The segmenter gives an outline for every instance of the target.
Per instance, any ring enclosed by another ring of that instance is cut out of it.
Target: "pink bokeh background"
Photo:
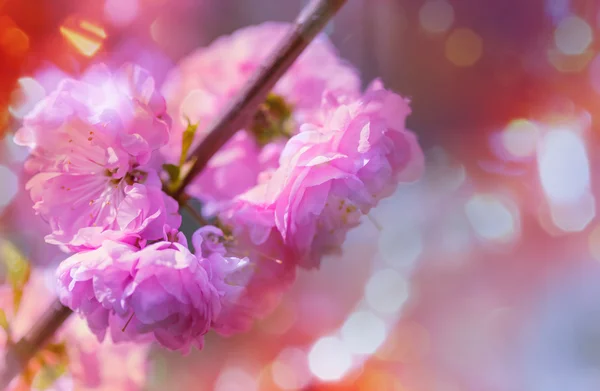
[[[275,313],[257,324],[250,333],[227,339],[209,334],[205,348],[186,357],[153,349],[147,389],[240,391],[265,390],[531,391],[593,391],[600,387],[600,264],[600,227],[596,213],[599,143],[596,117],[600,108],[599,5],[587,0],[467,0],[350,0],[326,31],[342,55],[360,70],[364,83],[380,76],[390,88],[411,98],[413,110],[407,125],[417,133],[427,156],[427,172],[419,182],[402,186],[350,234],[342,256],[327,259],[319,271],[303,271]],[[40,240],[44,227],[33,219],[18,168],[25,155],[9,139],[25,112],[65,74],[78,75],[95,61],[117,65],[131,60],[149,69],[160,84],[181,57],[238,28],[271,20],[292,21],[306,2],[298,0],[169,0],[104,0],[91,3],[66,0],[8,0],[0,3],[0,127],[7,135],[0,146],[0,236],[17,244],[35,265],[50,266],[61,256]]]

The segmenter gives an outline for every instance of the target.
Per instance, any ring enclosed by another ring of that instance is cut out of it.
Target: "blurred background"
[[[210,334],[204,350],[186,357],[153,350],[147,389],[241,391],[270,390],[515,391],[597,391],[600,387],[600,226],[596,212],[596,195],[600,195],[598,117],[600,113],[600,1],[588,0],[350,0],[326,30],[342,56],[359,68],[365,84],[379,76],[388,87],[412,99],[413,112],[407,124],[417,133],[427,156],[427,172],[419,182],[402,186],[350,235],[343,256],[326,260],[319,271],[303,272],[274,315],[258,323],[251,333],[227,339]],[[71,0],[0,0],[0,137],[0,235],[19,245],[34,263],[50,263],[61,255],[42,243],[31,216],[30,202],[18,180],[25,153],[13,145],[10,136],[29,109],[64,75],[78,75],[94,62],[120,63],[132,60],[149,69],[160,83],[181,57],[240,27],[272,20],[292,21],[307,1],[293,0],[105,0],[90,2]]]

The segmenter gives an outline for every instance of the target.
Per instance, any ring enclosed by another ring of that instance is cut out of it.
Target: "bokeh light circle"
[[[383,343],[386,338],[386,324],[381,318],[369,311],[357,311],[348,317],[341,329],[341,336],[348,349],[353,353],[358,354],[373,354]]]
[[[474,65],[480,58],[483,52],[483,41],[481,37],[472,30],[465,28],[461,28],[453,31],[446,40],[445,47],[445,53],[448,60],[458,67],[466,67]]]
[[[330,336],[319,339],[313,346],[308,356],[309,367],[311,371],[315,376],[324,381],[335,381],[340,379],[350,370],[352,363],[352,357],[345,344],[337,337]]]
[[[556,46],[562,54],[571,55],[578,55],[584,53],[590,45],[593,39],[593,31],[587,22],[579,17],[575,16],[569,16],[562,20],[556,29],[554,35],[554,39]]]
[[[448,1],[442,0],[429,0],[424,3],[419,12],[419,20],[422,27],[427,31],[433,33],[442,33],[448,30],[452,25],[454,21],[454,10],[452,6]]]
[[[293,347],[288,347],[281,351],[271,366],[273,380],[282,390],[297,390],[307,386],[310,381],[310,373],[307,362],[307,354],[301,349]]]
[[[393,269],[383,269],[374,273],[370,278],[365,288],[365,297],[367,302],[371,308],[382,313],[397,313],[405,303],[409,296],[409,288],[408,283],[405,277]]]

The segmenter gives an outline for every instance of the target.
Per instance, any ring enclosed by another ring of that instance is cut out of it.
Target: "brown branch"
[[[236,132],[249,124],[260,104],[266,99],[267,95],[278,81],[303,51],[336,13],[348,0],[318,0],[313,2],[303,10],[297,19],[294,26],[261,68],[252,76],[236,98],[231,102],[223,113],[212,125],[207,136],[189,156],[195,160],[192,166],[182,180],[180,185],[173,195],[177,200],[182,196],[186,186],[201,172],[212,157]]]
[[[23,371],[28,363],[45,344],[57,331],[72,313],[71,309],[62,305],[57,298],[37,321],[33,326],[28,334],[6,351],[3,371],[0,377],[0,390],[6,389],[14,377]]]
[[[259,105],[265,100],[268,93],[308,45],[348,0],[316,0],[304,9],[297,19],[293,28],[261,68],[250,79],[238,95],[210,128],[210,132],[190,156],[196,160],[173,195],[176,199],[180,199],[189,183],[202,171],[212,156],[240,129],[244,128],[250,121]],[[12,380],[24,369],[27,364],[68,318],[72,312],[69,308],[62,306],[58,299],[48,310],[42,318],[38,320],[27,336],[7,350],[3,372],[0,376],[0,390],[4,390]]]

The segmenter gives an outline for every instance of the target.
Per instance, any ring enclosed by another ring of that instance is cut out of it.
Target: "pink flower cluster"
[[[197,251],[195,255],[190,252],[184,235],[175,230],[165,231],[164,240],[146,246],[110,239],[105,239],[98,248],[81,251],[61,263],[57,271],[62,302],[85,316],[92,331],[102,338],[107,329],[111,329],[111,336],[114,341],[136,340],[151,335],[162,344],[172,349],[187,351],[191,345],[202,348],[204,336],[221,311],[221,296],[226,293],[217,289],[219,282],[212,279],[213,273],[210,268],[210,263],[206,258],[214,255],[209,252],[205,254]],[[237,258],[221,262],[242,263]]]
[[[25,118],[23,126],[16,134],[14,141],[31,149],[31,155],[26,164],[26,169],[35,176],[27,183],[36,212],[50,224],[53,233],[46,239],[53,243],[68,246],[81,234],[91,229],[96,231],[111,230],[143,234],[149,239],[160,238],[163,224],[180,226],[177,203],[162,193],[160,180],[156,171],[149,163],[157,150],[168,142],[170,121],[165,112],[165,100],[156,92],[153,79],[142,69],[132,66],[125,66],[113,75],[102,65],[89,70],[81,81],[66,79]]]
[[[360,80],[355,69],[339,58],[334,47],[325,36],[320,36],[310,45],[275,86],[272,94],[281,98],[291,110],[285,124],[284,134],[276,134],[268,145],[258,145],[251,129],[240,130],[214,157],[204,171],[188,188],[188,193],[208,204],[208,208],[212,210],[211,204],[227,201],[254,186],[260,173],[267,169],[277,167],[279,156],[285,144],[286,137],[298,133],[301,125],[319,118],[321,97],[325,91],[336,91],[345,96],[355,98],[360,95]],[[173,121],[171,140],[161,151],[169,162],[176,162],[180,159],[182,134],[189,122],[199,125],[193,146],[200,142],[210,124],[223,108],[241,88],[246,81],[264,62],[292,25],[271,21],[261,25],[244,28],[228,36],[221,37],[208,47],[199,49],[182,60],[179,66],[168,77],[163,89]]]
[[[284,243],[291,251],[294,261],[305,267],[317,267],[323,254],[339,250],[349,229],[358,225],[362,215],[366,214],[383,198],[392,194],[399,182],[415,180],[420,176],[423,165],[423,157],[414,134],[405,130],[405,118],[410,112],[408,102],[399,96],[384,89],[380,81],[374,81],[360,99],[353,100],[328,94],[323,98],[322,119],[314,124],[303,124],[300,133],[288,141],[281,155],[278,168],[269,174],[269,178],[235,199],[224,209],[223,214],[232,225],[250,230],[254,244],[260,245],[270,236],[273,229],[278,232]]]
[[[410,111],[407,100],[387,90],[377,80],[362,94],[357,71],[339,59],[326,37],[316,39],[278,83],[246,129],[242,129],[211,160],[205,171],[185,191],[203,203],[202,213],[215,224],[203,226],[191,236],[192,250],[180,229],[181,219],[176,201],[163,192],[174,178],[160,171],[161,164],[173,164],[183,176],[190,165],[185,161],[187,131],[194,130],[192,148],[204,138],[206,127],[265,59],[290,26],[271,23],[244,29],[184,59],[165,85],[166,102],[157,92],[152,78],[136,66],[126,66],[113,74],[103,67],[94,67],[79,80],[66,80],[36,107],[17,134],[16,141],[32,150],[25,167],[34,175],[27,185],[36,211],[53,230],[46,240],[73,254],[59,265],[57,272],[60,300],[85,318],[92,332],[102,339],[108,331],[113,341],[154,340],[171,349],[187,352],[193,346],[202,348],[204,335],[211,329],[225,336],[249,329],[254,319],[268,314],[295,279],[296,266],[317,267],[324,255],[340,250],[346,234],[378,201],[392,193],[399,182],[417,179],[424,163],[415,136],[405,128],[405,120]]]

